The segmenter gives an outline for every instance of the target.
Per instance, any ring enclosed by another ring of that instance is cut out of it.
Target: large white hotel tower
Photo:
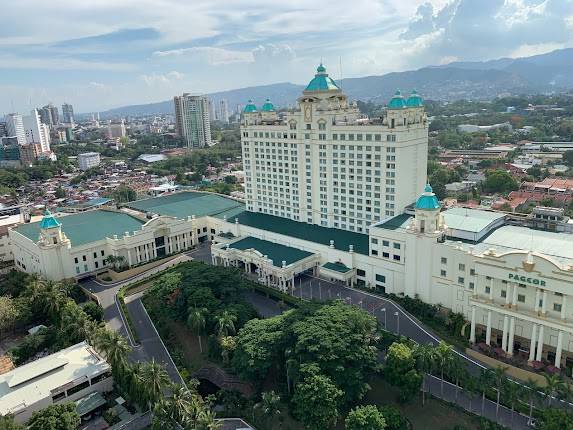
[[[248,210],[287,218],[298,221],[363,233],[368,233],[370,225],[384,218],[401,213],[406,206],[412,204],[424,186],[426,177],[428,136],[427,121],[421,99],[414,91],[408,98],[402,97],[398,91],[392,99],[384,116],[370,119],[362,118],[356,103],[351,103],[336,83],[328,75],[324,66],[320,65],[314,77],[298,99],[298,108],[279,116],[269,99],[258,109],[250,100],[244,111],[241,123],[242,142]]]

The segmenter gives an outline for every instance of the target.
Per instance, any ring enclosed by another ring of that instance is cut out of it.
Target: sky
[[[321,60],[335,79],[381,74],[452,62],[527,56],[573,46],[573,0],[332,0],[328,1],[302,0],[17,0],[2,6],[2,23],[0,27],[0,114],[15,111],[24,112],[51,102],[59,106],[66,101],[73,104],[76,112],[93,112],[120,106],[166,100],[181,92],[202,93],[280,82],[307,83]]]

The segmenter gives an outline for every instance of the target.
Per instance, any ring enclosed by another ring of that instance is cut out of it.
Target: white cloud
[[[100,89],[105,89],[106,87],[106,85],[105,84],[93,81],[89,83],[89,86],[93,88]]]
[[[118,63],[94,61],[87,61],[69,58],[35,58],[19,57],[8,54],[6,55],[0,55],[0,69],[32,69],[55,70],[88,70],[111,71],[129,71],[134,69],[133,65],[128,63]]]
[[[546,53],[558,49],[564,48],[564,45],[560,43],[542,43],[538,44],[524,44],[520,46],[509,54],[509,57],[514,58],[526,57]]]
[[[176,71],[172,71],[165,74],[160,74],[154,73],[141,75],[140,78],[147,86],[154,86],[160,84],[164,85],[173,83],[174,81],[178,81],[182,80],[185,76],[184,74]]]
[[[214,66],[227,64],[240,63],[249,63],[254,61],[253,53],[250,51],[239,51],[231,50],[215,47],[188,47],[190,48],[185,48],[163,51],[157,51],[153,53],[153,56],[158,57],[185,57],[183,58],[201,62],[206,62],[210,65]]]

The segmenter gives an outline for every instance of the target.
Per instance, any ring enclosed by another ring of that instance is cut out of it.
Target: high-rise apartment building
[[[25,145],[27,141],[26,140],[26,135],[23,122],[23,117],[16,113],[12,113],[5,116],[6,126],[6,133],[8,137],[16,137],[18,145]]]
[[[40,144],[41,152],[50,152],[50,131],[48,126],[41,122],[38,110],[33,109],[30,115],[23,117],[23,123],[26,139],[26,143],[31,144]]]
[[[217,120],[221,121],[222,122],[227,123],[229,122],[229,118],[228,101],[225,99],[221,99],[218,103],[218,111]]]
[[[38,109],[40,117],[42,122],[50,127],[58,126],[59,122],[59,115],[57,107],[50,103],[40,109]]]
[[[85,171],[91,168],[96,167],[100,164],[100,154],[96,152],[88,152],[79,154],[78,155],[77,159],[80,170]]]
[[[272,103],[267,99],[260,109],[251,101],[246,105],[241,122],[241,135],[246,187],[247,210],[273,215],[313,224],[364,233],[368,232],[371,224],[398,214],[415,201],[426,180],[428,141],[428,123],[421,99],[414,91],[407,99],[397,92],[390,102],[383,116],[376,118],[363,118],[355,102],[351,104],[341,89],[320,64],[315,75],[298,100],[298,107],[288,112],[284,118],[279,118]]]
[[[74,113],[73,106],[69,104],[65,103],[62,105],[62,109],[63,123],[68,124],[74,124]]]
[[[184,92],[183,96],[174,96],[176,132],[178,136],[184,139],[188,148],[200,148],[210,146],[211,142],[210,120],[209,109],[209,99],[205,96],[194,96]]]

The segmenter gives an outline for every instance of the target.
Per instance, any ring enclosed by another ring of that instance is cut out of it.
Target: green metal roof
[[[473,232],[480,232],[494,222],[505,217],[503,213],[485,211],[481,210],[461,208],[452,208],[443,212],[444,221],[447,227],[451,229]]]
[[[250,113],[257,112],[257,110],[256,106],[253,102],[252,100],[249,100],[243,111],[245,113]]]
[[[75,401],[76,405],[76,411],[80,417],[89,413],[102,406],[106,404],[107,402],[100,392],[95,391],[90,394]]]
[[[267,98],[261,109],[262,111],[267,112],[271,112],[275,111],[274,105],[271,102],[269,98]]]
[[[292,237],[328,246],[331,240],[335,241],[334,246],[336,250],[349,251],[349,245],[354,245],[354,251],[361,254],[368,255],[369,251],[368,235],[364,234],[299,222],[280,217],[254,212],[244,211],[230,216],[228,212],[215,215],[218,219],[226,215],[229,222],[234,222],[235,218],[239,218],[239,223],[257,228]]]
[[[415,91],[417,90],[412,90],[411,94],[410,95],[406,101],[406,106],[409,107],[422,107],[423,105],[423,100],[421,96]]]
[[[338,262],[332,263],[333,262],[328,262],[324,264],[323,263],[322,267],[329,270],[334,271],[341,273],[346,273],[350,271],[351,269],[342,263]]]
[[[267,257],[273,261],[273,265],[277,267],[282,267],[282,261],[285,261],[287,265],[291,264],[313,255],[312,253],[295,248],[252,237],[248,236],[240,240],[229,245],[230,248],[242,250],[254,249],[263,255],[267,255]]]
[[[314,78],[310,81],[305,90],[306,91],[321,91],[340,90],[340,89],[333,79],[326,73],[326,69],[321,63],[318,68]]]
[[[40,228],[43,229],[55,228],[60,226],[60,224],[50,212],[51,211],[47,210],[44,212],[44,216],[40,223]]]
[[[382,228],[388,230],[401,230],[406,228],[410,222],[412,216],[407,214],[401,214],[391,218],[383,223],[376,226],[378,228]]]
[[[111,237],[115,234],[121,237],[126,232],[131,232],[139,230],[144,223],[143,221],[124,213],[101,210],[93,210],[85,212],[59,217],[57,221],[61,224],[62,230],[71,242],[72,246],[78,246]],[[25,224],[18,225],[14,230],[35,242],[38,240],[40,234],[41,222]]]
[[[390,109],[401,109],[406,107],[406,102],[401,94],[400,90],[397,90],[395,94],[390,101],[388,105],[389,110]]]
[[[432,188],[430,184],[426,184],[424,192],[417,200],[415,206],[416,209],[429,210],[437,210],[441,208],[441,207],[437,198],[433,192]]]
[[[181,192],[173,194],[131,202],[126,206],[144,212],[149,212],[176,217],[182,219],[192,215],[198,217],[219,214],[237,208],[244,210],[244,205],[234,200],[213,194],[197,192]]]

